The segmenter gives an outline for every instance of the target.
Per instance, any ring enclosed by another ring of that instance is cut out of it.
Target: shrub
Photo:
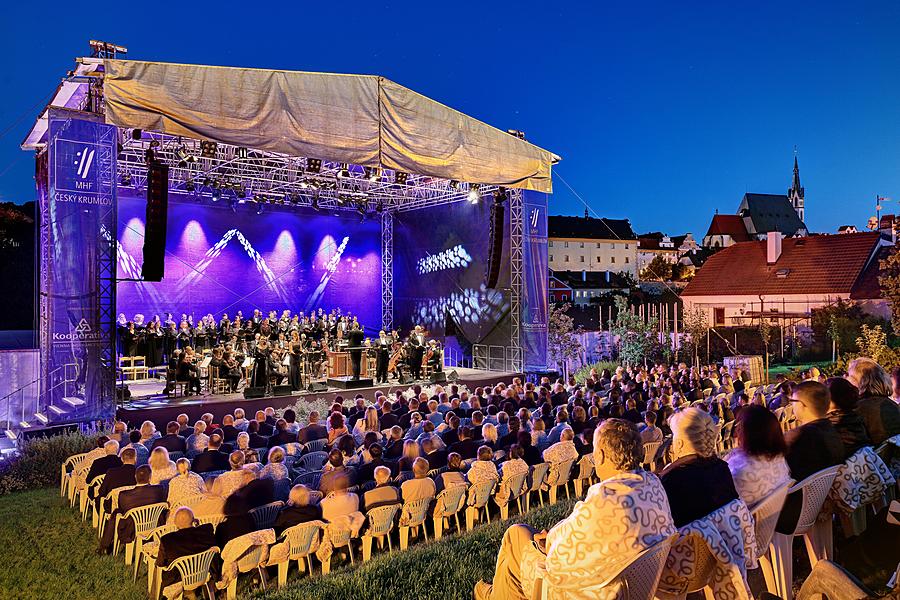
[[[96,440],[99,434],[94,433],[89,435],[78,432],[68,432],[57,435],[32,438],[23,444],[18,455],[5,462],[0,464],[0,496],[13,492],[39,488],[58,484],[61,464],[70,456],[88,451],[96,446]]]
[[[579,385],[584,383],[589,376],[592,369],[596,369],[600,374],[605,369],[609,369],[611,373],[615,372],[616,368],[620,366],[619,363],[612,361],[599,361],[594,363],[585,365],[577,370],[574,374],[576,381]]]

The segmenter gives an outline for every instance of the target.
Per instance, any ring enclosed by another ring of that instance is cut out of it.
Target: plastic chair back
[[[271,529],[281,509],[285,504],[281,501],[276,501],[250,510],[249,514],[253,519],[257,530]]]
[[[169,503],[169,508],[173,511],[178,508],[184,506],[184,507],[193,508],[200,503],[205,500],[207,496],[204,494],[194,494],[182,498],[178,501]]]
[[[212,524],[214,531],[225,519],[225,515],[210,515],[208,516],[202,516],[197,519],[199,525],[208,524]]]
[[[428,516],[428,510],[434,497],[426,497],[405,503],[402,508],[401,525],[410,527],[414,527],[423,524]]]
[[[168,503],[156,503],[134,508],[125,513],[122,518],[127,518],[131,517],[134,523],[136,536],[142,536],[157,528],[159,519],[163,512],[168,509]]]
[[[302,484],[313,490],[318,490],[323,471],[320,470],[314,471],[303,473],[294,479],[293,485]]]
[[[314,440],[307,442],[304,446],[304,451],[308,453],[323,451],[323,450],[327,444],[327,439],[324,438],[320,439]]]
[[[801,512],[793,535],[800,535],[805,533],[814,525],[827,497],[839,469],[838,465],[820,471],[809,476],[789,489],[789,494],[800,491],[803,495]]]
[[[181,581],[182,585],[185,590],[192,590],[204,585],[210,580],[210,566],[213,559],[219,552],[219,547],[213,547],[203,552],[196,554],[181,557],[172,562],[165,570],[176,569],[181,576]]]
[[[485,507],[491,496],[497,483],[496,480],[490,479],[473,485],[469,488],[468,501],[468,505],[479,509]]]
[[[522,472],[508,477],[504,477],[500,484],[500,488],[509,491],[506,495],[508,501],[514,500],[523,493],[525,485],[525,481],[528,475],[528,472]],[[590,467],[593,468],[593,463]]]
[[[642,464],[646,464],[653,465],[656,459],[657,453],[663,442],[659,441],[660,442],[649,442],[643,444],[643,450],[644,454]]]
[[[351,528],[346,528],[330,527],[328,530],[331,542],[334,548],[338,548],[346,546],[349,544],[353,534]]]
[[[367,535],[377,537],[389,534],[393,527],[395,515],[399,509],[399,505],[388,505],[369,510],[366,514],[368,525]]]
[[[321,528],[318,522],[311,523],[302,523],[287,529],[283,532],[282,537],[287,540],[289,547],[289,560],[297,560],[307,556],[312,552],[319,535]]]
[[[457,483],[446,488],[438,494],[437,499],[436,506],[443,506],[443,515],[435,514],[434,517],[444,517],[456,514],[464,507],[467,489],[467,485],[463,483]]]
[[[582,480],[588,479],[594,474],[594,461],[593,454],[586,454],[578,461],[579,471],[577,475],[577,479]]]
[[[758,554],[762,555],[766,552],[772,539],[778,519],[786,499],[789,490],[793,484],[794,480],[789,480],[765,498],[761,500],[750,510],[754,520]]]
[[[706,541],[697,534],[691,533],[678,539],[673,545],[677,547],[689,546],[691,550],[682,550],[680,554],[694,558],[693,569],[686,573],[674,573],[670,571],[667,577],[664,570],[662,589],[666,590],[666,580],[672,576],[676,581],[685,583],[679,585],[679,589],[688,593],[703,590],[710,582],[717,562],[713,557]],[[667,565],[670,570],[673,565]]]
[[[677,538],[677,534],[645,550],[636,556],[612,581],[620,581],[625,592],[625,597],[629,599],[648,599],[653,598],[657,587],[671,547]]]
[[[529,491],[539,491],[542,485],[545,481],[550,468],[550,463],[543,462],[532,466],[528,479],[529,483]]]
[[[302,455],[294,464],[294,467],[299,470],[306,471],[317,471],[322,469],[328,458],[328,453],[321,451],[317,451]]]
[[[558,463],[551,463],[546,482],[549,485],[564,486],[569,480],[574,460],[569,460]]]

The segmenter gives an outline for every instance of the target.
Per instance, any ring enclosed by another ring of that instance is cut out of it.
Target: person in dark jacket
[[[135,539],[135,529],[133,519],[120,519],[117,529],[115,524],[118,515],[123,515],[132,509],[158,503],[165,503],[167,499],[167,490],[161,485],[150,485],[151,469],[148,465],[142,465],[135,470],[135,476],[136,486],[132,489],[122,491],[119,495],[118,507],[110,516],[109,524],[104,530],[99,549],[100,553],[108,553],[112,550],[114,533],[117,530],[120,543],[129,543]],[[165,523],[166,511],[162,512],[159,523]]]
[[[120,457],[122,462],[121,466],[112,468],[108,470],[104,479],[97,491],[95,496],[95,506],[99,507],[99,502],[106,498],[106,502],[103,509],[107,512],[111,511],[111,498],[106,497],[114,490],[123,487],[135,485],[135,474],[136,452],[134,448],[126,448],[121,451]]]
[[[828,389],[825,385],[814,381],[805,381],[793,387],[790,398],[795,416],[801,425],[785,434],[787,452],[785,456],[793,479],[798,482],[813,474],[829,467],[841,464],[846,459],[846,451],[840,435],[826,416],[831,403]],[[776,526],[776,531],[787,534],[793,533],[802,507],[802,492],[797,492],[788,496]]]
[[[289,494],[288,502],[282,509],[276,519],[274,527],[277,536],[282,534],[284,530],[299,524],[322,519],[321,508],[316,504],[311,503],[310,489],[303,485],[299,484],[292,487]]]
[[[158,568],[166,567],[179,558],[201,553],[216,546],[216,540],[213,525],[209,523],[198,525],[193,513],[189,507],[181,507],[175,512],[174,523],[177,529],[161,537],[156,562]],[[162,589],[179,581],[180,575],[176,569],[162,572]]]
[[[857,388],[845,378],[829,378],[826,382],[830,397],[830,404],[827,417],[839,435],[845,447],[846,455],[850,456],[863,447],[872,445],[862,418],[856,411],[859,397]]]
[[[179,424],[175,421],[170,421],[166,427],[166,435],[159,438],[154,441],[151,450],[157,447],[164,447],[170,453],[175,452],[186,453],[186,445],[185,438],[179,435],[181,428]]]
[[[298,440],[297,434],[292,432],[287,429],[287,422],[283,419],[279,419],[275,424],[276,432],[269,439],[269,448],[280,445],[284,445],[290,443],[296,443]]]
[[[191,470],[197,473],[203,473],[213,471],[224,471],[230,469],[229,456],[227,453],[221,451],[222,443],[222,437],[218,434],[214,434],[209,437],[208,447],[193,459]]]
[[[858,388],[860,396],[856,411],[862,418],[872,443],[877,446],[889,438],[900,433],[900,408],[891,398],[893,391],[891,381],[884,369],[874,361],[868,358],[859,358],[852,361],[848,368],[848,380]]]
[[[103,447],[107,454],[94,460],[87,472],[85,482],[89,484],[100,475],[106,475],[109,470],[118,467],[122,466],[122,461],[118,455],[119,445],[115,440],[109,440],[104,443]],[[88,489],[88,497],[93,500],[95,496],[93,486]]]
[[[248,444],[250,448],[268,448],[268,437],[259,434],[259,423],[254,420],[248,422],[247,432],[249,437]]]
[[[318,411],[312,411],[309,415],[309,421],[308,425],[300,429],[297,436],[300,443],[306,443],[320,439],[326,439],[328,436],[327,428],[319,423],[320,415]]]

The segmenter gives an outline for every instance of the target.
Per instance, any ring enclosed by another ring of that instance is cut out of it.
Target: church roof
[[[787,236],[792,236],[801,230],[806,231],[806,226],[800,218],[786,195],[770,194],[746,193],[741,204],[741,217],[749,217],[753,227],[746,227],[753,233],[759,234],[777,231]]]
[[[722,235],[729,235],[736,242],[747,241],[749,238],[743,218],[738,215],[717,214],[713,218],[705,236]]]
[[[580,238],[604,240],[636,240],[637,238],[628,219],[614,219],[572,216],[563,216],[557,215],[549,217],[549,238]]]

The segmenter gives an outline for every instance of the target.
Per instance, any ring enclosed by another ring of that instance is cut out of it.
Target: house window
[[[597,250],[598,249],[602,248],[601,247],[601,243],[597,242],[599,243],[596,243]]]
[[[582,248],[586,247],[584,246],[584,242],[580,242],[580,248],[584,249]]]
[[[569,242],[567,241],[565,242],[564,243],[564,247],[567,248],[569,247]]]
[[[625,250],[628,250],[629,248],[629,244],[626,243],[625,246]]]
[[[568,299],[568,298],[567,294],[561,294],[561,300],[563,301],[567,301]]]
[[[564,262],[569,262],[569,257],[570,256],[566,255],[564,257]]]
[[[628,264],[629,264],[630,260],[629,257],[626,256],[625,259],[625,263]]]
[[[714,310],[714,322],[715,326],[725,326],[725,308],[716,307]]]
[[[553,242],[551,239],[549,242],[549,247],[553,247]]]
[[[614,257],[610,257],[610,262],[611,264],[615,264],[615,257],[613,256]]]
[[[598,256],[597,258],[597,262],[600,263],[602,262],[602,257]]]
[[[553,255],[549,255],[549,261],[552,262],[553,262],[554,258],[553,260]]]
[[[616,245],[615,243],[611,243],[610,245],[610,249],[614,250],[616,249]]]
[[[585,258],[582,254],[579,258],[580,258],[580,262],[583,263],[585,262]]]

